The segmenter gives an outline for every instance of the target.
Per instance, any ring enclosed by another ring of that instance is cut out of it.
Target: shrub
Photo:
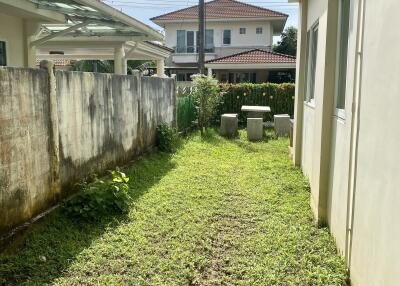
[[[160,151],[167,152],[173,152],[174,150],[174,146],[177,140],[177,138],[176,131],[170,127],[169,126],[169,125],[165,123],[161,123],[157,128],[157,132],[156,137],[157,145]]]
[[[125,174],[119,171],[110,171],[110,177],[105,180],[96,179],[94,183],[89,184],[85,183],[82,187],[82,191],[64,204],[63,209],[68,216],[75,218],[94,219],[110,213],[122,213],[127,210],[131,200],[128,183],[129,179]]]
[[[221,89],[223,92],[223,96],[222,100],[218,106],[215,120],[218,121],[220,115],[224,113],[239,113],[239,120],[244,123],[247,115],[240,111],[243,104],[244,105],[271,106],[271,113],[266,115],[266,120],[273,120],[273,115],[278,114],[288,114],[293,116],[294,112],[294,105],[295,85],[291,83],[278,84],[268,83],[257,84],[245,83],[239,84],[221,84]]]
[[[196,119],[197,114],[195,105],[191,96],[191,95],[181,97],[177,97],[177,122],[178,130],[181,131],[187,131],[187,130],[192,128]]]
[[[197,108],[197,113],[198,125],[200,129],[202,134],[203,134],[205,128],[209,127],[211,119],[215,116],[216,109],[221,100],[220,91],[217,81],[211,77],[209,77],[202,75],[194,75],[193,78],[194,83],[192,94],[195,103]]]

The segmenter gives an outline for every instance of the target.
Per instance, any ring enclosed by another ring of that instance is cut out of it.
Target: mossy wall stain
[[[54,126],[51,120],[49,93],[50,84],[48,74],[43,70],[11,68],[0,68],[0,226],[0,235],[48,208],[61,198],[70,194],[71,186],[77,181],[92,173],[100,173],[131,160],[136,156],[149,150],[155,143],[156,127],[162,120],[172,125],[175,121],[175,82],[171,79],[152,78],[142,77],[137,73],[131,76],[123,76],[106,74],[58,71],[55,73],[57,121],[58,135],[52,133]],[[62,187],[59,195],[52,185],[55,160],[51,153],[54,149],[54,141],[58,144],[59,183]],[[58,140],[50,140],[56,135]]]

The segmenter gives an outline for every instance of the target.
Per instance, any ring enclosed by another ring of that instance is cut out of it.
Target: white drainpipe
[[[359,137],[360,117],[360,101],[362,89],[362,78],[363,56],[364,27],[365,23],[365,0],[359,0],[358,7],[357,34],[355,57],[356,60],[355,65],[353,90],[351,135],[350,148],[350,158],[349,165],[348,186],[347,210],[346,233],[346,243],[345,256],[349,271],[351,267],[352,238],[353,232],[354,215],[356,192],[357,161]]]

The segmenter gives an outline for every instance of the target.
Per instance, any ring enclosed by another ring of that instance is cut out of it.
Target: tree
[[[278,53],[296,56],[297,48],[297,28],[293,27],[288,27],[283,31],[281,35],[281,39],[278,43],[278,44],[273,46],[273,51]]]
[[[78,61],[72,61],[71,63],[73,71],[94,72],[105,73],[114,73],[114,61],[110,60],[80,60]],[[127,62],[128,70],[128,74],[132,74],[132,71],[138,69],[142,72],[151,68],[155,68],[155,64],[153,61],[143,60],[128,60]]]
[[[221,99],[219,87],[217,81],[211,77],[199,74],[192,76],[194,82],[192,95],[196,105],[197,109],[197,113],[198,125],[201,131],[202,136],[205,130],[209,125],[211,119]]]

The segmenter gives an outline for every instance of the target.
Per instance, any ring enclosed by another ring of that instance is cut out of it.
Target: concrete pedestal
[[[238,129],[238,115],[236,114],[223,114],[221,117],[220,135],[223,136],[229,137],[233,137],[236,136]]]
[[[287,114],[283,114],[279,115],[275,115],[274,118],[275,133],[279,136],[288,136],[290,135],[291,125],[290,116]]]
[[[261,118],[248,118],[247,121],[247,132],[248,140],[251,141],[255,141],[262,140],[263,136],[263,119]]]

